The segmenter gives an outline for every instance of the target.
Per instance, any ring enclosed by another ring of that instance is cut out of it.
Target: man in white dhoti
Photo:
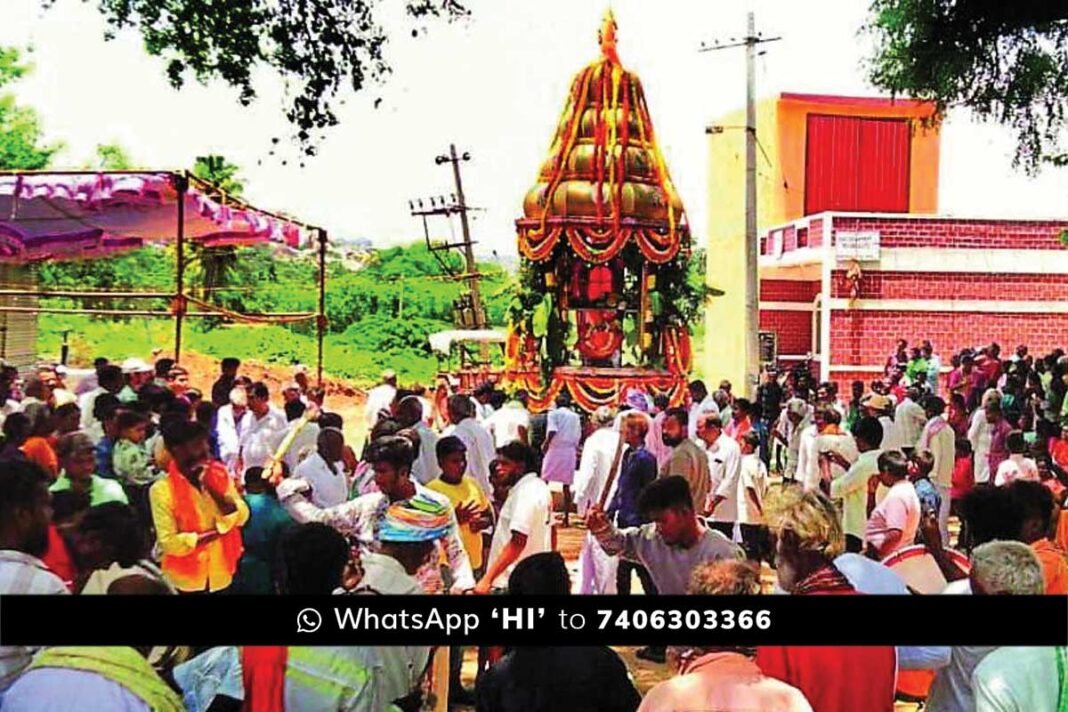
[[[595,505],[606,507],[605,503],[610,501],[616,488],[616,478],[612,476],[613,464],[618,471],[621,458],[616,455],[622,452],[621,434],[613,425],[613,416],[610,408],[602,407],[593,412],[592,421],[597,429],[584,441],[580,465],[574,481],[574,492],[577,514],[584,519],[589,507]],[[580,583],[580,594],[613,594],[617,592],[616,579],[618,564],[618,557],[607,555],[592,534],[588,533],[583,541],[579,559]],[[605,493],[605,487],[612,478],[612,491]]]
[[[542,478],[548,482],[558,482],[563,485],[564,497],[564,513],[562,527],[568,527],[572,499],[571,488],[574,478],[577,459],[577,449],[581,439],[581,422],[579,416],[570,408],[571,398],[567,391],[561,391],[556,398],[556,407],[548,415],[545,441],[543,447]]]

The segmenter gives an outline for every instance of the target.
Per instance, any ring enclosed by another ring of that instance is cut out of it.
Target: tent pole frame
[[[181,353],[183,320],[185,311],[184,276],[186,264],[184,252],[185,244],[185,198],[188,192],[189,182],[187,173],[181,172],[176,177],[176,186],[178,195],[177,208],[176,259],[176,291],[174,299],[175,331],[174,363],[180,363]]]
[[[319,252],[318,257],[318,313],[316,321],[317,331],[317,380],[319,388],[323,388],[324,341],[327,324],[325,305],[326,275],[326,263],[328,239],[326,230],[319,228],[318,233]]]

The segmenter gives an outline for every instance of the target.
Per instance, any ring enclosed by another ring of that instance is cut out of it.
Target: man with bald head
[[[294,476],[308,482],[311,488],[310,499],[318,508],[329,508],[343,503],[349,499],[349,479],[342,460],[345,442],[342,432],[336,428],[328,427],[322,429],[318,435],[316,452],[304,459],[295,470]]]

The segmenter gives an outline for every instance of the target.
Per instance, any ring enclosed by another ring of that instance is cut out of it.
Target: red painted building
[[[914,343],[929,338],[946,363],[951,352],[996,341],[1007,349],[1024,342],[1037,352],[1068,345],[1068,250],[1061,241],[1068,219],[1043,221],[968,219],[912,214],[823,212],[764,231],[761,241],[761,329],[777,334],[779,364],[787,367],[810,354],[818,363],[820,379],[837,381],[843,393],[854,379],[869,381],[879,374],[898,337]]]

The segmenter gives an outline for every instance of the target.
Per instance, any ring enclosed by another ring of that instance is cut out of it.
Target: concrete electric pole
[[[780,37],[766,38],[755,32],[755,14],[749,11],[747,19],[747,35],[739,41],[732,39],[724,44],[717,40],[711,45],[702,45],[701,52],[745,47],[746,57],[746,101],[745,156],[746,165],[745,204],[746,290],[745,299],[746,371],[749,382],[743,391],[748,392],[754,388],[758,380],[760,367],[759,324],[759,241],[757,233],[757,176],[756,161],[757,139],[756,94],[756,58],[758,45],[778,41]]]

